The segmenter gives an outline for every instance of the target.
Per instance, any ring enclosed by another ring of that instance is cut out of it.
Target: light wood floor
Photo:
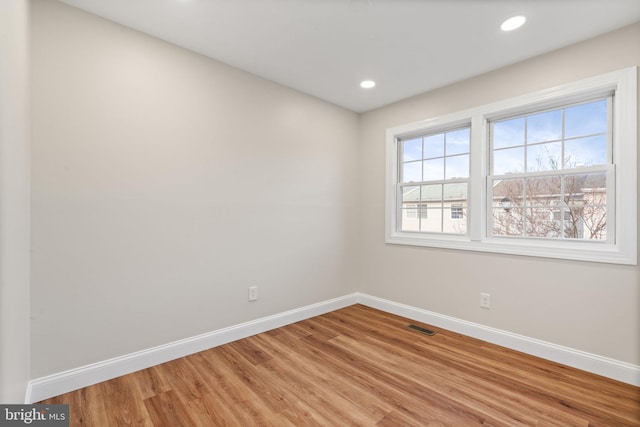
[[[359,305],[350,307],[186,357],[54,398],[43,403],[70,403],[71,426],[87,425],[100,427],[134,425],[179,427],[184,426],[455,426],[606,426],[611,427],[640,426],[640,389],[443,330],[432,337],[407,329],[408,320]]]

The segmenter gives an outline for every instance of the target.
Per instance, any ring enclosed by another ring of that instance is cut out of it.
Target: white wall
[[[24,403],[27,383],[29,376],[29,79],[29,0],[2,0],[0,4],[0,403]]]
[[[35,378],[354,292],[357,282],[358,115],[53,1],[36,0],[33,5],[32,263],[32,373]],[[259,301],[247,302],[247,286],[259,286]]]
[[[640,64],[640,23],[615,32],[382,108],[362,115],[361,120],[361,194],[362,209],[361,234],[362,292],[446,315],[630,363],[640,366],[640,267],[565,261],[492,254],[384,245],[385,128],[446,114],[619,69]],[[491,310],[479,308],[480,292],[491,293]]]

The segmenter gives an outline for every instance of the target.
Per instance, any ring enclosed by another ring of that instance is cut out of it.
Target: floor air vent
[[[428,329],[412,324],[408,325],[409,330],[410,329],[415,330],[424,334],[431,336],[435,335],[436,333],[435,331]]]

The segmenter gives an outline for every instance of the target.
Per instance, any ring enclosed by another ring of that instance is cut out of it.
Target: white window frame
[[[386,243],[488,252],[563,259],[637,265],[637,175],[638,115],[637,66],[625,69],[455,113],[387,129],[386,141]],[[612,238],[607,241],[585,241],[498,237],[491,237],[488,231],[488,199],[487,180],[489,175],[490,145],[488,128],[489,120],[508,115],[522,114],[539,109],[550,108],[603,96],[613,92],[612,143],[613,166],[609,167],[609,178],[615,183],[615,194],[610,194],[610,222],[614,231]],[[398,199],[397,188],[399,168],[399,157],[398,142],[410,136],[433,132],[471,124],[471,152],[467,207],[467,235],[400,231],[398,225]]]

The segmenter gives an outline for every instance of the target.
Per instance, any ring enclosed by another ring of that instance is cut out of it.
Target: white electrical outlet
[[[258,291],[257,286],[252,286],[248,288],[248,300],[250,301],[254,301],[258,299]]]
[[[480,296],[480,307],[488,309],[490,309],[490,294],[486,293],[481,293]]]

